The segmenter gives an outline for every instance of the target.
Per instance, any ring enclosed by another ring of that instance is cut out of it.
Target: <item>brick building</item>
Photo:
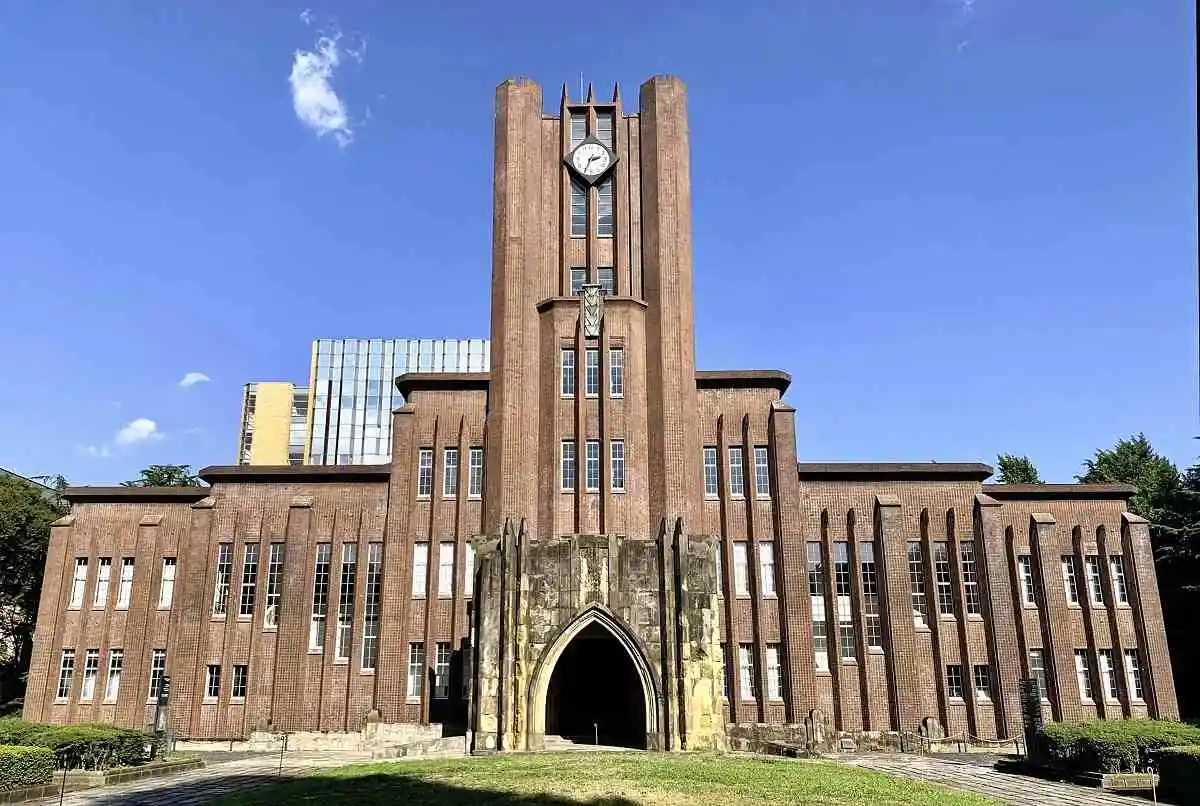
[[[779,371],[697,371],[694,360],[688,135],[684,86],[672,77],[654,77],[642,85],[637,113],[628,115],[617,92],[610,101],[562,99],[554,115],[545,114],[540,87],[524,79],[497,88],[490,373],[410,373],[395,380],[406,403],[393,413],[391,464],[374,466],[211,467],[201,472],[208,489],[78,488],[69,492],[73,512],[53,527],[25,710],[28,719],[149,724],[162,674],[171,674],[170,720],[178,736],[232,738],[257,729],[356,731],[367,721],[452,724],[469,730],[474,750],[538,748],[549,733],[666,749],[724,746],[729,723],[797,724],[816,717],[838,732],[912,731],[935,722],[948,732],[997,738],[1019,732],[1018,679],[1039,679],[1049,719],[1177,714],[1146,522],[1126,511],[1131,488],[1117,485],[991,485],[986,464],[797,464],[793,410],[783,399],[791,379]]]

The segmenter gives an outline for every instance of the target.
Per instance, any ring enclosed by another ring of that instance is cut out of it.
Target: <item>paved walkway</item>
[[[1012,806],[1044,806],[1049,803],[1058,806],[1138,806],[1138,797],[1112,794],[1093,788],[1050,781],[997,771],[991,765],[991,760],[962,761],[913,755],[897,755],[877,753],[836,760],[844,763],[871,769],[908,779],[913,779],[989,796]]]

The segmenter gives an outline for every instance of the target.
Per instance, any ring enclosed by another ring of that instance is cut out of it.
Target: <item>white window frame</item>
[[[946,685],[947,697],[954,702],[963,701],[965,697],[965,682],[963,678],[963,669],[961,664],[946,664]]]
[[[484,466],[484,449],[480,447],[469,447],[468,452],[468,499],[477,500],[482,498],[483,490]]]
[[[281,606],[281,593],[285,550],[283,542],[271,542],[269,548],[267,573],[264,605],[264,627],[268,629],[274,629],[278,628],[279,614]]]
[[[357,581],[357,544],[353,542],[343,542],[339,568],[339,576],[338,599],[336,616],[334,658],[335,662],[348,662],[352,651],[353,627]]]
[[[1128,585],[1124,564],[1123,555],[1115,554],[1109,556],[1110,572],[1114,593],[1114,602],[1119,605],[1126,605],[1130,604]]]
[[[439,544],[438,565],[438,598],[450,598],[453,592],[455,543],[442,540]]]
[[[123,557],[121,563],[116,602],[115,606],[117,610],[127,610],[131,603],[135,565],[135,557]]]
[[[1074,564],[1074,557],[1071,555],[1062,555],[1061,559],[1064,590],[1068,606],[1077,607],[1080,605],[1080,600],[1077,576]]]
[[[147,703],[157,702],[166,673],[166,649],[152,649],[149,680],[149,690],[147,696]]]
[[[230,698],[230,702],[245,702],[248,690],[248,664],[233,664],[233,674],[231,679]]]
[[[81,681],[81,686],[79,698],[79,702],[91,702],[95,696],[97,682],[99,675],[100,649],[87,649],[85,653],[85,659]]]
[[[58,686],[56,692],[56,701],[61,702],[68,701],[70,697],[75,667],[75,650],[71,648],[63,648],[60,657],[60,669]]]
[[[749,584],[748,557],[748,545],[746,541],[733,541],[734,570],[734,581],[735,597],[748,597],[750,593]]]
[[[1017,555],[1018,575],[1023,606],[1032,607],[1036,606],[1035,579],[1033,573],[1032,556],[1027,554]]]
[[[380,637],[383,547],[383,542],[369,542],[367,548],[367,564],[364,584],[363,613],[363,640],[360,659],[360,669],[374,671],[378,662],[379,641]]]
[[[776,592],[774,542],[770,541],[757,543],[759,552],[760,576],[760,586],[763,598],[776,598]]]
[[[161,557],[160,588],[157,609],[170,609],[173,601],[173,593],[178,565],[176,557]]]
[[[443,700],[449,698],[451,657],[451,646],[449,642],[436,642],[435,647],[435,657],[433,699]]]
[[[585,348],[585,372],[584,397],[590,399],[600,397],[601,378],[600,367],[600,350],[596,348]]]
[[[623,348],[615,347],[609,349],[609,398],[619,399],[624,397],[624,383],[625,357]]]
[[[1116,676],[1115,662],[1112,649],[1104,648],[1097,650],[1101,675],[1102,695],[1107,703],[1115,703],[1119,701],[1119,693]]]
[[[434,470],[433,465],[433,448],[419,448],[418,453],[417,498],[421,500],[427,500],[432,497],[433,477]]]
[[[1074,649],[1075,668],[1081,703],[1094,703],[1094,694],[1092,680],[1090,676],[1090,661],[1086,649]]]
[[[770,466],[768,446],[753,446],[755,472],[755,499],[770,499]]]
[[[94,588],[92,605],[94,609],[102,609],[106,606],[108,595],[112,564],[112,557],[98,557],[96,584]]]
[[[103,700],[106,703],[112,703],[117,701],[119,694],[120,682],[123,669],[123,649],[117,648],[110,648],[108,655],[108,661]]]
[[[747,702],[756,700],[755,669],[752,644],[738,644],[738,650],[739,670],[740,674],[739,687],[739,696],[741,700]]]
[[[229,543],[219,543],[218,548],[218,554],[216,566],[212,604],[212,617],[223,618],[227,615],[230,595],[232,568],[232,555],[233,545]]]
[[[560,490],[564,492],[574,492],[577,484],[577,457],[576,444],[574,440],[561,440],[560,445]]]
[[[76,557],[75,562],[71,590],[67,609],[81,609],[84,603],[88,568],[88,557]]]
[[[308,647],[309,653],[318,653],[324,651],[332,568],[332,544],[328,542],[317,543],[314,559],[314,571],[310,615],[310,625]]]
[[[975,691],[975,697],[977,702],[991,702],[992,682],[991,668],[989,664],[974,664],[972,670],[972,680]],[[982,669],[982,677],[980,673]]]
[[[1144,680],[1142,674],[1142,667],[1139,650],[1135,648],[1128,648],[1123,651],[1128,695],[1132,703],[1143,703],[1145,699]]]
[[[570,211],[571,215],[571,238],[586,238],[588,229],[588,198],[589,192],[587,186],[572,176],[571,181]]]
[[[1045,649],[1038,647],[1029,649],[1028,653],[1030,677],[1038,682],[1040,699],[1044,703],[1049,703],[1049,687],[1050,683],[1046,667]]]
[[[408,702],[419,702],[422,694],[425,672],[425,663],[424,642],[410,642],[407,667],[406,686],[406,698]]]
[[[705,446],[703,450],[703,455],[702,459],[703,465],[704,495],[705,499],[717,499],[719,495],[718,450],[715,446]]]
[[[615,493],[624,493],[626,489],[625,466],[625,444],[623,440],[610,440],[610,490]]]
[[[613,238],[615,230],[615,183],[611,174],[596,184],[596,238]]]
[[[1105,602],[1100,559],[1099,555],[1087,555],[1085,559],[1086,581],[1088,589],[1090,604],[1097,606],[1104,606]]]
[[[780,653],[778,644],[768,644],[765,649],[766,653],[766,675],[767,699],[773,701],[783,701],[782,680],[782,670],[780,664]]]
[[[469,542],[465,545],[464,566],[464,595],[468,597],[473,596],[474,590],[475,563],[476,553],[474,545]]]
[[[447,499],[453,499],[457,497],[459,466],[459,449],[455,447],[443,447],[443,483],[442,498]]]
[[[572,348],[561,348],[560,359],[560,396],[565,399],[573,399],[575,395],[576,381],[576,350]]]
[[[252,542],[243,544],[243,570],[239,593],[239,601],[238,618],[252,619],[257,601],[258,575],[260,555],[258,542]]]
[[[205,684],[203,702],[210,703],[219,701],[221,678],[221,666],[218,664],[206,664]]]
[[[429,541],[420,541],[413,544],[413,567],[411,591],[412,598],[417,599],[425,598],[428,582]]]
[[[585,492],[599,492],[601,488],[601,444],[599,440],[586,440],[585,445]]]
[[[727,452],[730,470],[729,479],[729,489],[730,497],[734,499],[743,499],[745,491],[744,487],[745,483],[744,472],[744,454],[741,446],[730,446]]]

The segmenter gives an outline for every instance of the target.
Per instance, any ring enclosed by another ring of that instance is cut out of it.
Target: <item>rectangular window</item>
[[[468,498],[477,499],[482,497],[483,489],[484,459],[484,449],[480,447],[470,447],[469,452]]]
[[[70,598],[69,603],[69,608],[76,609],[82,607],[83,603],[87,577],[88,559],[80,557],[75,560],[74,572]]]
[[[134,558],[130,557],[122,558],[116,605],[116,609],[127,609],[130,604],[132,592],[134,571]]]
[[[1144,699],[1144,693],[1139,653],[1137,649],[1125,649],[1124,657],[1127,679],[1127,687],[1131,700],[1141,703]]]
[[[230,590],[232,567],[232,544],[225,543],[218,545],[218,555],[216,567],[216,576],[214,590],[212,612],[213,616],[224,616],[227,612]]]
[[[455,544],[450,542],[443,542],[439,544],[438,568],[438,597],[451,597],[453,586]]]
[[[1103,588],[1099,556],[1087,556],[1085,559],[1087,570],[1087,582],[1091,604],[1103,606],[1104,604]]]
[[[586,120],[587,122],[586,113],[582,112],[570,112],[570,136],[572,149],[583,141],[587,135]]]
[[[433,699],[447,699],[449,695],[451,650],[449,643],[439,641],[436,645],[436,656]]]
[[[990,701],[991,697],[991,690],[990,667],[987,665],[975,665],[973,668],[973,676],[975,688],[975,694],[977,701]]]
[[[934,541],[932,545],[933,552],[936,588],[939,614],[954,616],[954,602],[948,545],[947,541]]]
[[[1031,557],[1028,555],[1019,555],[1017,558],[1022,602],[1026,605],[1032,606],[1036,604],[1035,595],[1035,587]]]
[[[177,564],[175,557],[163,557],[160,581],[160,589],[158,603],[158,607],[165,609],[171,607],[173,599],[173,590],[176,576]]]
[[[573,397],[575,393],[575,360],[576,354],[574,348],[565,348],[561,350],[561,360],[560,364],[561,376],[561,396],[568,398]]]
[[[409,651],[406,695],[408,700],[415,701],[421,698],[424,676],[424,643],[415,642],[409,644]]]
[[[589,492],[599,492],[601,475],[600,470],[600,441],[588,440],[586,443],[586,470],[585,489]]]
[[[453,498],[457,495],[458,483],[459,455],[458,449],[446,447],[444,451],[443,474],[443,498]]]
[[[598,349],[590,348],[585,350],[585,396],[590,398],[599,396],[600,390],[600,354]]]
[[[744,495],[744,476],[743,453],[741,446],[728,448],[730,472],[730,495],[734,498],[742,498]]]
[[[1118,692],[1114,664],[1113,651],[1109,649],[1098,649],[1098,655],[1104,693],[1107,702],[1118,702]]]
[[[432,496],[433,473],[433,449],[419,449],[418,456],[418,467],[417,490],[418,498],[428,498]]]
[[[755,446],[754,451],[755,477],[755,490],[757,498],[769,498],[770,494],[769,453],[767,446]]]
[[[270,543],[268,559],[268,571],[266,583],[266,596],[264,614],[264,626],[270,628],[277,627],[281,602],[281,588],[284,558],[284,543],[280,542]]]
[[[741,700],[755,700],[755,690],[753,648],[751,644],[739,644],[740,696]]]
[[[723,668],[723,695],[726,701],[730,700],[732,686],[731,683],[732,678],[728,647],[726,643],[721,643],[721,647]]]
[[[85,654],[85,664],[83,668],[83,673],[80,697],[80,702],[89,702],[94,698],[99,668],[100,653],[98,649],[88,649]]]
[[[623,440],[612,440],[610,444],[610,457],[611,491],[616,492],[625,492],[625,446]]]
[[[811,602],[811,613],[815,666],[818,671],[828,671],[828,644],[825,599],[825,586],[821,547],[816,541],[806,543],[806,561]]]
[[[112,563],[112,559],[107,557],[101,557],[98,561],[97,577],[93,600],[93,607],[98,608],[102,608],[106,606]]]
[[[914,621],[917,624],[924,624],[927,615],[921,547],[919,541],[909,541],[907,549],[911,601]]]
[[[357,544],[348,542],[342,544],[339,589],[339,596],[334,654],[335,660],[348,660],[350,656],[357,570]]]
[[[109,649],[109,661],[104,692],[104,701],[110,703],[115,702],[118,698],[120,683],[123,667],[123,649]]]
[[[774,546],[773,542],[763,542],[758,544],[760,565],[760,579],[763,597],[776,597],[776,591]]]
[[[982,615],[982,603],[979,586],[976,558],[974,549],[975,545],[974,540],[965,540],[959,543],[959,547],[965,610],[968,615]]]
[[[717,596],[723,598],[724,596],[724,587],[725,583],[723,573],[723,541],[718,540],[715,546],[714,554],[716,578],[717,582]]]
[[[253,616],[255,606],[258,570],[259,548],[258,543],[246,543],[244,547],[244,558],[239,607],[239,616]]]
[[[56,695],[56,699],[61,700],[65,700],[69,698],[72,684],[75,665],[75,653],[74,649],[63,649],[60,662],[60,672],[58,686]]]
[[[426,595],[427,581],[427,571],[429,551],[429,544],[424,542],[414,543],[413,550],[413,570],[411,592],[413,598],[422,598]]]
[[[583,292],[583,287],[587,280],[587,269],[581,267],[571,268],[570,293],[571,296],[582,296]]]
[[[363,638],[361,668],[365,670],[375,670],[378,656],[381,604],[382,543],[374,542],[368,544],[368,550],[364,594]]]
[[[596,129],[595,134],[596,138],[610,148],[614,148],[613,129],[614,113],[610,111],[602,112],[597,110],[596,117]]]
[[[1079,593],[1074,564],[1074,558],[1070,555],[1062,555],[1061,560],[1064,589],[1068,604],[1079,605]]]
[[[324,649],[331,566],[331,543],[318,543],[316,549],[314,583],[310,624],[309,649],[313,651],[320,651]]]
[[[614,182],[611,175],[597,184],[597,229],[596,233],[598,237],[612,237],[614,232],[613,195]]]
[[[588,189],[583,183],[572,177],[571,182],[571,237],[586,237],[587,231],[587,205]]]
[[[243,664],[235,664],[233,667],[233,675],[231,689],[231,700],[236,701],[244,701],[246,697],[248,685],[248,666]]]
[[[147,697],[152,701],[157,699],[161,694],[165,673],[166,649],[154,649],[152,652],[152,658],[150,670],[149,689]]]
[[[749,596],[747,546],[746,542],[733,542],[734,568],[734,578],[735,594],[739,596]]]
[[[1048,690],[1043,649],[1029,649],[1029,662],[1030,676],[1037,681],[1038,690],[1042,700],[1048,700]]]
[[[561,487],[562,491],[574,491],[576,484],[576,446],[574,440],[565,440],[561,441],[560,465]]]
[[[834,576],[841,655],[842,660],[854,660],[857,656],[855,642],[856,638],[852,619],[850,570],[848,541],[834,541]]]
[[[1074,654],[1075,666],[1079,693],[1081,701],[1088,703],[1093,702],[1093,692],[1088,654],[1086,649],[1075,649]]]
[[[623,348],[613,348],[609,350],[609,365],[610,397],[615,398],[619,398],[623,397],[624,385],[624,352]]]
[[[961,665],[957,664],[952,664],[946,666],[947,694],[949,698],[957,700],[962,700],[964,696],[964,684]]]
[[[874,543],[864,541],[859,543],[859,554],[863,601],[864,629],[867,647],[882,647],[882,632],[877,571],[874,554]]]
[[[220,687],[221,669],[220,665],[210,664],[206,666],[205,700],[212,701],[219,699]]]
[[[1118,604],[1129,604],[1128,589],[1127,589],[1123,559],[1123,555],[1110,555],[1110,569],[1115,599]]]
[[[779,656],[779,645],[769,644],[766,647],[766,672],[767,698],[771,700],[782,700],[782,677]]]
[[[475,546],[468,542],[465,548],[464,573],[464,594],[468,597],[473,596],[473,587],[475,572]]]
[[[602,296],[613,296],[615,293],[615,277],[613,268],[609,267],[602,267],[597,269],[598,283],[601,287],[600,292]]]
[[[705,447],[703,450],[703,461],[704,493],[706,498],[717,498],[718,491],[717,449],[713,447]]]

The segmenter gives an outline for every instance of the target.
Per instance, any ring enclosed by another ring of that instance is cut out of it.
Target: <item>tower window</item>
[[[587,279],[587,269],[581,267],[571,268],[570,296],[581,296],[583,292],[582,288]]]
[[[576,179],[572,178],[571,183],[571,237],[586,237],[587,231],[587,188]],[[611,220],[611,209],[610,211],[610,222]]]
[[[601,294],[607,296],[611,296],[615,294],[615,279],[613,267],[603,267],[598,269],[597,275],[599,283],[601,287]]]
[[[611,110],[602,112],[598,111],[596,117],[596,129],[595,134],[598,139],[610,148],[614,148],[614,114]]]
[[[611,175],[598,185],[597,204],[597,237],[612,237],[614,229],[613,200],[613,181]]]
[[[586,137],[586,113],[582,112],[572,112],[570,115],[570,126],[571,146],[572,148],[582,142]]]
[[[575,353],[574,349],[566,348],[561,350],[561,379],[560,388],[562,397],[573,397],[575,393]]]

